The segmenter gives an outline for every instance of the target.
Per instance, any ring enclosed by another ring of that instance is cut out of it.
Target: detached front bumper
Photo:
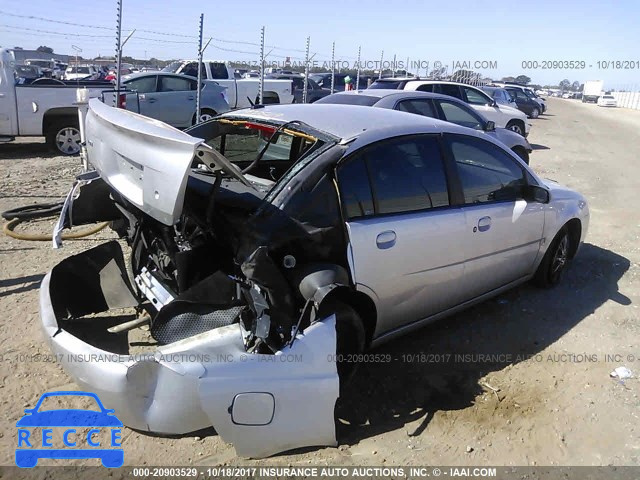
[[[126,353],[116,353],[97,347],[95,339],[108,340],[109,335],[127,335],[127,333],[111,334],[94,318],[78,318],[88,314],[128,306],[132,299],[120,248],[117,242],[110,242],[64,260],[45,276],[40,289],[41,322],[46,340],[67,374],[84,390],[96,393],[106,407],[114,409],[117,417],[127,426],[135,429],[166,434],[184,434],[212,426],[225,441],[233,443],[239,456],[262,457],[297,447],[336,444],[333,413],[339,388],[336,366],[327,356],[336,353],[335,316],[315,323],[297,336],[295,342],[273,355],[249,354],[245,351],[240,324],[224,326],[165,346],[153,347],[145,354],[133,356]],[[78,336],[71,333],[80,322],[86,334]]]

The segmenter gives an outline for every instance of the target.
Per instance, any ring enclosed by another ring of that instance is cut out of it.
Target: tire
[[[531,118],[535,119],[539,117],[540,113],[539,109],[538,108],[534,108],[531,113],[530,118]]]
[[[216,116],[217,114],[214,110],[206,108],[202,108],[200,112],[200,118],[198,123],[206,122]],[[196,125],[196,115],[194,112],[194,115],[192,119],[192,125]]]
[[[357,312],[350,306],[343,302],[337,300],[333,301],[329,300],[328,304],[321,305],[318,318],[325,318],[335,313],[336,318],[336,366],[341,385],[346,384],[353,376],[357,367],[357,362],[354,362],[353,356],[362,353],[365,347],[365,331],[363,323]]]
[[[524,127],[519,121],[512,120],[507,123],[506,128],[519,134],[524,137],[525,136],[525,132]]]
[[[61,154],[69,156],[79,154],[81,149],[80,141],[80,135],[79,122],[77,118],[69,117],[54,122],[48,129],[46,133],[46,140],[50,147]]]
[[[571,242],[568,229],[564,226],[558,233],[552,242],[544,256],[536,272],[533,280],[536,285],[540,287],[547,288],[555,286],[560,282],[570,260],[568,254]]]
[[[529,154],[524,148],[520,147],[515,147],[511,150],[515,153],[528,165],[529,165]]]

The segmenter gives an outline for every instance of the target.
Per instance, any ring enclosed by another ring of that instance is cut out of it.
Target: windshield
[[[181,67],[183,62],[179,61],[175,61],[166,66],[162,69],[163,72],[167,72],[176,73],[180,67]]]
[[[51,62],[44,60],[29,60],[26,62],[30,65],[34,65],[42,67],[49,68],[51,64]]]
[[[334,94],[315,101],[316,104],[338,104],[349,105],[372,106],[380,100],[380,97],[358,94]]]
[[[398,89],[403,82],[402,80],[394,81],[386,80],[382,81],[380,80],[376,80],[372,85],[367,88],[374,89]]]
[[[611,95],[604,95],[603,98],[606,99],[613,99],[615,98]]]

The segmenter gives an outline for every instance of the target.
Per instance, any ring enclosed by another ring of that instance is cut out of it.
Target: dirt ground
[[[132,465],[632,465],[640,465],[639,379],[617,381],[608,376],[615,367],[625,366],[640,375],[639,279],[640,245],[640,214],[636,203],[640,189],[640,111],[605,109],[571,100],[549,99],[549,114],[535,120],[529,140],[535,148],[530,163],[541,176],[554,179],[584,193],[590,202],[591,222],[587,239],[561,285],[548,291],[527,285],[377,349],[378,353],[390,353],[395,361],[364,365],[337,405],[339,448],[308,448],[261,460],[242,459],[211,430],[178,438],[158,437],[123,429],[125,464]],[[77,388],[57,364],[29,360],[32,354],[48,354],[39,326],[38,286],[42,276],[60,260],[114,236],[106,230],[86,240],[65,243],[63,250],[53,251],[49,242],[24,242],[0,235],[0,465],[13,465],[16,442],[15,423],[45,391]],[[0,210],[62,198],[79,169],[78,159],[51,156],[41,140],[0,145]],[[28,228],[48,232],[54,222],[46,220]],[[98,466],[98,460],[77,462]]]

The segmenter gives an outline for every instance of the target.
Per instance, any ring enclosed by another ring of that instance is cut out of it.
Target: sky
[[[494,79],[525,74],[538,84],[556,84],[565,78],[571,81],[603,80],[606,88],[640,88],[640,1],[595,2],[590,0],[481,2],[467,1],[374,0],[358,1],[326,0],[311,2],[272,0],[265,2],[250,0],[183,1],[173,0],[123,0],[122,23],[124,36],[135,29],[122,54],[138,58],[196,58],[199,17],[204,14],[204,39],[213,38],[204,56],[214,60],[255,61],[259,58],[260,31],[264,25],[267,61],[282,63],[288,55],[295,62],[304,62],[307,36],[310,40],[310,55],[318,67],[330,63],[333,41],[337,59],[353,65],[361,48],[360,61],[376,66],[380,59],[412,62],[409,70],[423,75],[438,63],[451,68],[465,66]],[[82,49],[81,56],[114,55],[117,1],[90,1],[64,0],[64,7],[50,0],[0,0],[0,46],[34,49],[41,45],[51,46],[57,53],[74,54],[73,45]],[[582,68],[555,69],[559,62],[573,62]],[[628,68],[614,69],[610,61],[629,61]]]

